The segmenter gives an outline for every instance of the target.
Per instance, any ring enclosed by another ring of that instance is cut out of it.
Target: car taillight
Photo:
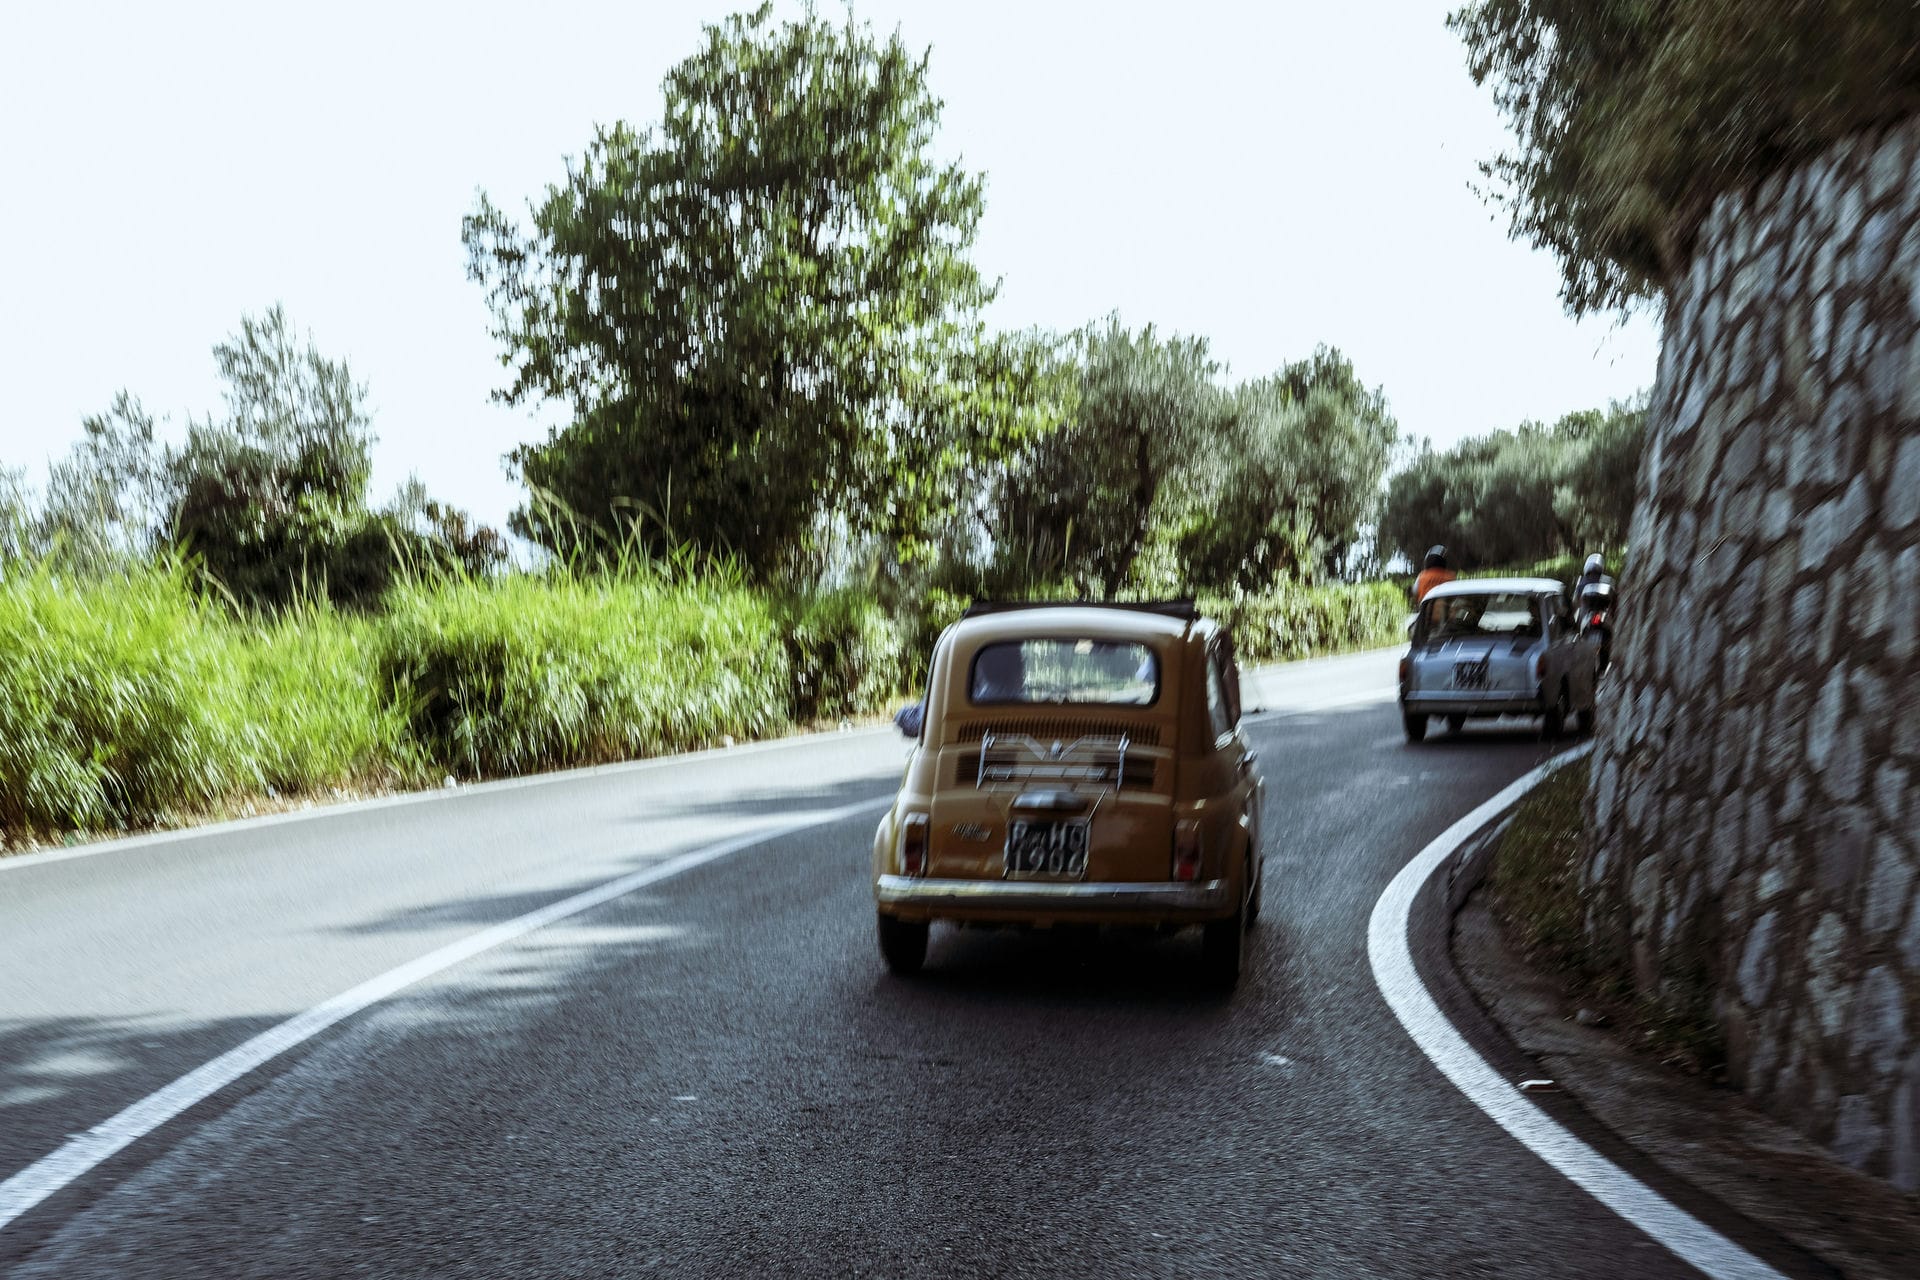
[[[1406,656],[1399,659],[1399,680],[1403,685],[1407,682],[1409,673],[1410,661]]]
[[[1596,626],[1603,625],[1605,620],[1605,615],[1597,612],[1591,615],[1590,624]]]
[[[903,873],[912,876],[924,875],[926,870],[929,835],[929,816],[924,813],[907,814],[902,824],[901,863]]]
[[[1199,878],[1202,853],[1201,831],[1198,822],[1191,820],[1183,820],[1175,824],[1172,863],[1172,879],[1176,881],[1193,881]]]
[[[1533,673],[1536,680],[1544,679],[1545,669],[1545,653],[1536,655],[1533,665]]]

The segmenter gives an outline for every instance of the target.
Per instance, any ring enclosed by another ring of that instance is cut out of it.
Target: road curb
[[[1399,1019],[1427,1055],[1471,1101],[1546,1162],[1688,1264],[1708,1275],[1729,1277],[1834,1276],[1837,1272],[1769,1227],[1740,1214],[1713,1195],[1673,1173],[1589,1112],[1572,1093],[1558,1091],[1521,1093],[1517,1082],[1549,1075],[1480,1004],[1455,965],[1451,944],[1454,918],[1490,874],[1495,853],[1519,803],[1552,774],[1590,754],[1585,744],[1556,756],[1468,815],[1408,864],[1377,905],[1369,933],[1370,954],[1381,939],[1381,909],[1409,877],[1403,935],[1409,966],[1431,1013],[1446,1022],[1443,1034],[1417,1026],[1419,1011],[1408,1011],[1386,986],[1379,957],[1373,956],[1376,977]]]

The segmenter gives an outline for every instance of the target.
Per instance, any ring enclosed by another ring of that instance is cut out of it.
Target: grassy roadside
[[[0,849],[24,849],[431,786],[446,776],[467,780],[513,776],[761,739],[882,712],[918,685],[932,640],[966,603],[943,595],[902,614],[861,592],[779,593],[722,582],[685,582],[640,573],[414,582],[392,590],[377,613],[358,615],[310,605],[269,617],[240,614],[199,594],[184,568],[165,565],[83,580],[31,565],[0,581]],[[1378,584],[1307,588],[1202,603],[1237,629],[1245,662],[1272,661],[1384,645],[1400,637],[1401,593]]]
[[[1526,959],[1562,980],[1569,996],[1614,1023],[1633,1045],[1691,1073],[1717,1078],[1725,1065],[1724,1046],[1705,1000],[1656,1001],[1635,993],[1626,957],[1597,948],[1585,934],[1581,870],[1585,860],[1584,802],[1591,774],[1587,759],[1559,769],[1532,790],[1516,808],[1496,850],[1487,884],[1492,910],[1510,942]]]

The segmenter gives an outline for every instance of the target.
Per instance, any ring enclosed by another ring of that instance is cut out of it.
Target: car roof
[[[1432,588],[1423,599],[1477,595],[1495,593],[1538,594],[1560,594],[1565,590],[1564,585],[1555,579],[1531,577],[1489,577],[1485,578],[1456,579]]]
[[[963,618],[954,627],[954,640],[972,642],[1034,638],[1092,638],[1134,640],[1176,638],[1185,634],[1192,623],[1166,614],[1120,608],[1064,605],[1027,608],[981,614]]]

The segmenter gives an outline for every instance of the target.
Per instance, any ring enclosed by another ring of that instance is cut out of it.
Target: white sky
[[[519,499],[500,455],[543,432],[530,413],[489,402],[503,380],[480,288],[466,279],[459,226],[480,187],[517,212],[588,142],[595,122],[657,120],[663,72],[698,46],[700,24],[750,4],[667,0],[615,3],[47,4],[8,0],[0,15],[0,243],[11,247],[0,314],[0,464],[28,466],[34,482],[121,386],[177,420],[219,406],[210,346],[275,301],[368,385],[377,432],[376,501],[414,471],[438,494],[498,522]],[[1476,163],[1507,143],[1500,121],[1442,20],[1449,4],[1417,0],[1227,3],[863,0],[856,12],[931,53],[930,80],[946,102],[939,148],[989,176],[976,262],[1005,281],[990,318],[1000,326],[1070,328],[1117,309],[1125,322],[1206,335],[1237,377],[1264,373],[1324,342],[1343,348],[1367,383],[1383,385],[1404,429],[1438,443],[1623,397],[1653,380],[1658,335],[1649,316],[1573,324],[1560,309],[1552,260],[1506,239],[1504,219],[1467,190]]]

